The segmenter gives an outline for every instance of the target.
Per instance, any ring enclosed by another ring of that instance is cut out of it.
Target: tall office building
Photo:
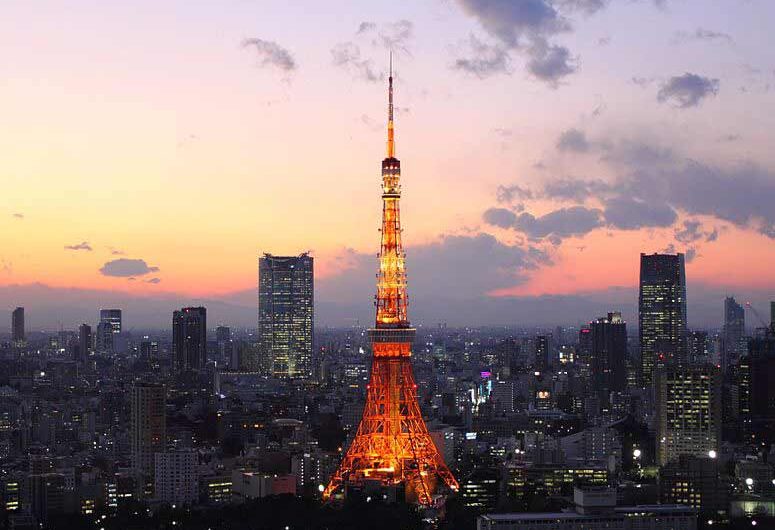
[[[593,379],[596,389],[609,392],[614,391],[621,391],[625,389],[627,380],[625,363],[627,354],[627,337],[626,324],[622,317],[620,312],[613,312],[590,323],[592,342],[591,364]]]
[[[313,258],[306,253],[297,256],[275,256],[267,253],[259,259],[259,317],[258,328],[261,353],[266,368],[273,376],[306,379],[312,376],[312,362],[314,307]]]
[[[112,331],[115,334],[119,334],[122,330],[122,309],[100,309],[100,322],[109,323]]]
[[[544,372],[548,370],[550,366],[550,350],[549,337],[545,335],[537,335],[535,338],[535,369],[539,371]]]
[[[178,371],[202,370],[206,363],[207,339],[206,316],[206,307],[187,307],[173,313],[173,360]]]
[[[712,451],[719,451],[721,439],[722,410],[721,393],[721,377],[719,369],[711,365],[671,365],[658,368],[655,374],[657,459],[661,467],[682,455],[702,457],[707,455]]]
[[[154,454],[165,451],[166,445],[166,389],[164,385],[147,383],[137,383],[132,387],[130,400],[131,416],[130,445],[133,467],[150,478],[154,476]]]
[[[692,363],[701,363],[708,362],[709,352],[708,335],[707,331],[699,330],[694,330],[688,333],[688,342],[689,358]]]
[[[88,358],[92,352],[92,333],[91,326],[84,323],[79,326],[79,349],[78,354],[79,360],[84,360]]]
[[[219,343],[223,342],[227,342],[231,340],[231,331],[229,327],[223,326],[218,326],[216,329],[216,341]]]
[[[723,331],[725,355],[725,361],[738,358],[741,355],[745,354],[747,349],[747,340],[745,334],[745,312],[743,306],[737,303],[733,297],[726,297],[724,303],[724,322]]]
[[[118,345],[116,338],[122,331],[122,311],[119,309],[100,309],[100,318],[96,332],[96,350],[102,354],[115,352]]]
[[[639,305],[639,332],[641,355],[642,380],[644,387],[652,384],[655,367],[674,362],[683,363],[688,361],[688,355],[686,331],[686,290],[684,254],[675,254],[641,254]]]
[[[25,331],[25,316],[23,307],[17,307],[12,313],[12,324],[11,328],[12,332],[12,342],[16,345],[20,345],[24,343],[26,338]]]
[[[775,334],[768,332],[750,339],[748,347],[748,353],[740,359],[738,368],[739,374],[738,389],[740,413],[747,436],[751,436],[751,440],[767,445],[775,442]]]

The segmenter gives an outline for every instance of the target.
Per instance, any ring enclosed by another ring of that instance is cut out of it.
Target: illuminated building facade
[[[305,253],[298,256],[275,256],[267,253],[259,259],[259,316],[258,329],[261,353],[264,369],[275,377],[301,379],[309,379],[312,375],[312,360],[314,317],[314,297],[313,258]]]
[[[206,364],[207,342],[206,307],[187,307],[173,313],[173,357],[176,368],[180,372],[202,370]]]
[[[686,288],[684,254],[655,254],[651,255],[641,254],[639,304],[639,333],[641,354],[642,384],[649,387],[653,381],[654,370],[657,366],[674,362],[687,362],[686,315]]]
[[[656,422],[657,456],[659,465],[663,466],[682,455],[707,456],[711,451],[718,452],[720,447],[722,417],[721,410],[721,378],[719,369],[711,365],[697,365],[693,366],[672,366],[659,369],[656,374],[655,388],[656,398]]]
[[[415,330],[408,321],[405,258],[401,240],[400,209],[400,162],[395,156],[393,112],[393,81],[391,68],[389,91],[387,156],[382,162],[382,190],[383,208],[376,303],[376,323],[369,333],[372,346],[372,367],[363,414],[354,439],[323,494],[326,499],[348,485],[357,486],[375,483],[388,488],[404,486],[407,500],[430,506],[440,483],[455,492],[459,487],[430,436],[419,407],[411,360]]]

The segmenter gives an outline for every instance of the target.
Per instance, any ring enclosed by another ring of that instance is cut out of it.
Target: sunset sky
[[[619,309],[633,317],[640,252],[674,251],[687,253],[690,325],[718,324],[725,293],[752,300],[762,312],[775,293],[775,55],[771,35],[775,4],[769,0],[594,0],[254,1],[250,0],[137,2],[5,0],[0,11],[0,307],[27,306],[33,326],[73,325],[95,315],[99,304],[133,307],[126,318],[137,325],[168,326],[166,311],[186,303],[213,303],[216,319],[246,325],[255,320],[257,256],[311,251],[315,258],[319,323],[340,325],[370,315],[381,209],[379,168],[385,147],[388,50],[395,52],[397,154],[403,169],[402,217],[407,252],[412,317],[426,323],[512,324],[571,323],[598,317],[597,311]]]

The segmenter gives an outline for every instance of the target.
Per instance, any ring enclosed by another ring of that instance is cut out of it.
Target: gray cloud
[[[646,142],[622,140],[617,142],[605,141],[592,144],[594,150],[602,154],[601,160],[609,164],[620,176],[609,182],[568,177],[547,182],[538,190],[520,189],[522,196],[583,203],[590,200],[600,202],[605,212],[604,220],[609,226],[625,229],[672,226],[679,211],[691,216],[707,216],[731,223],[742,229],[753,229],[770,238],[775,238],[775,173],[750,162],[737,163],[723,168],[682,157],[670,148]],[[718,238],[718,229],[703,232],[707,242]],[[510,187],[502,186],[498,190],[499,197]]]
[[[159,284],[161,281],[161,279],[157,277],[153,277],[155,278],[151,278],[144,281],[144,283],[155,284]]]
[[[670,205],[662,203],[652,203],[623,196],[617,196],[604,201],[604,214],[606,223],[610,226],[624,230],[633,230],[645,227],[667,227],[673,225],[677,219],[677,213]]]
[[[373,22],[365,21],[360,24],[358,29],[356,33],[358,35],[370,32],[376,28],[376,24]]]
[[[82,251],[87,251],[91,252],[93,250],[89,243],[85,241],[82,242],[74,245],[68,245],[64,246],[64,249],[68,250],[79,251],[84,250]]]
[[[716,95],[719,89],[720,83],[718,79],[714,79],[687,72],[680,76],[671,77],[660,89],[657,95],[658,102],[667,102],[678,108],[683,109],[697,106],[705,99]]]
[[[464,12],[476,19],[487,33],[497,41],[495,45],[484,44],[473,38],[470,44],[472,56],[458,59],[453,66],[483,78],[496,73],[509,73],[509,51],[517,51],[525,54],[527,60],[526,69],[536,78],[554,87],[558,86],[560,80],[576,71],[575,62],[567,48],[552,43],[547,40],[559,33],[571,30],[571,25],[548,0],[457,0]]]
[[[537,40],[539,41],[528,49],[528,53],[529,59],[527,65],[529,72],[539,79],[556,88],[563,78],[577,71],[577,67],[575,59],[571,57],[570,51],[565,46],[551,45],[541,40]]]
[[[587,208],[582,205],[559,209],[538,217],[528,212],[524,212],[519,215],[502,208],[491,208],[485,212],[483,219],[486,223],[503,228],[512,228],[525,234],[532,240],[538,240],[547,238],[553,243],[557,244],[564,238],[583,235],[601,226],[601,210]]]
[[[521,187],[517,185],[505,186],[500,185],[497,189],[497,201],[500,203],[510,203],[516,199],[518,200],[533,199],[533,192],[529,189]]]
[[[263,40],[258,38],[250,38],[242,40],[242,48],[247,49],[252,49],[255,53],[261,66],[271,66],[287,72],[296,70],[297,66],[295,60],[290,52],[275,42]]]
[[[150,266],[142,259],[137,259],[119,258],[105,263],[99,270],[100,273],[106,276],[119,277],[123,277],[127,278],[135,276],[140,276],[159,271],[159,267]]]
[[[405,19],[380,25],[373,22],[367,21],[361,23],[356,32],[356,36],[371,37],[371,45],[377,46],[397,52],[401,52],[405,54],[411,54],[408,45],[414,35],[414,26],[412,22]]]
[[[483,220],[487,223],[494,226],[502,228],[512,228],[517,220],[516,214],[510,210],[503,208],[490,208],[483,213]]]
[[[552,199],[579,202],[583,202],[592,195],[598,195],[607,193],[611,190],[610,185],[600,180],[585,180],[570,178],[562,178],[547,182],[543,187],[541,196]]]
[[[372,61],[362,57],[360,47],[356,44],[352,42],[338,43],[331,51],[334,64],[351,72],[354,77],[370,82],[376,82],[380,80],[380,75],[376,72]]]
[[[471,34],[469,40],[470,56],[456,59],[453,65],[454,69],[460,70],[477,77],[483,79],[494,74],[505,73],[509,72],[510,57],[507,51],[504,47],[497,45],[489,45],[482,42]]]
[[[557,148],[561,151],[582,152],[586,152],[590,150],[590,144],[584,132],[580,130],[573,128],[563,132],[558,139],[556,144]]]
[[[558,8],[569,11],[580,11],[586,14],[593,14],[605,8],[609,4],[610,0],[554,0],[554,3]]]
[[[734,42],[733,38],[727,33],[702,28],[697,28],[694,32],[677,31],[672,39],[674,44],[680,44],[695,41],[700,41],[723,42],[730,44]]]
[[[526,37],[550,35],[569,30],[570,25],[557,11],[550,3],[544,0],[457,0],[466,13],[476,18],[486,31],[511,48],[516,48],[522,44],[522,39]]]
[[[20,213],[13,213],[12,215],[15,219],[22,220],[25,218],[24,214]]]

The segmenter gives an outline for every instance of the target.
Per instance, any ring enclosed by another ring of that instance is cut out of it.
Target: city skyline
[[[14,75],[0,90],[0,107],[9,122],[0,139],[9,154],[0,164],[7,200],[0,214],[0,297],[9,307],[25,306],[29,330],[92,322],[97,307],[125,307],[127,325],[167,327],[172,308],[206,304],[216,322],[250,323],[255,299],[255,257],[263,252],[294,254],[310,248],[318,264],[317,298],[321,325],[346,325],[352,317],[368,323],[377,225],[374,167],[382,142],[381,92],[388,47],[396,51],[397,83],[407,101],[398,111],[404,157],[411,165],[406,221],[414,228],[406,239],[414,320],[428,324],[547,324],[620,309],[632,327],[637,303],[637,255],[668,250],[686,252],[689,327],[722,323],[721,299],[730,294],[762,306],[775,279],[766,265],[773,257],[774,157],[766,145],[773,118],[757,110],[771,103],[772,57],[765,30],[756,24],[775,10],[763,2],[720,2],[709,8],[701,2],[559,3],[535,19],[523,18],[504,3],[461,0],[414,6],[399,13],[387,3],[362,8],[342,1],[347,17],[318,13],[326,22],[299,32],[298,7],[267,3],[156,11],[84,4],[66,13],[52,3],[36,14],[40,29],[62,44],[57,54],[37,53],[43,44],[12,21],[31,15],[29,5],[8,3],[0,23],[0,44],[15,52]],[[206,224],[176,223],[179,205],[201,202]],[[31,89],[40,70],[58,91]],[[42,157],[19,145],[45,146],[47,155]],[[162,28],[185,12],[173,35]],[[347,196],[347,208],[320,209]],[[450,286],[474,277],[454,298]],[[637,20],[649,36],[626,29]],[[282,233],[271,228],[278,219],[286,221]],[[130,33],[142,25],[143,42]]]

